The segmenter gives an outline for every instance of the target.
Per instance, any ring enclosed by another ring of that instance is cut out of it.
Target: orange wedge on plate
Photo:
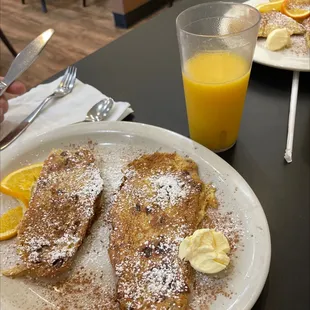
[[[282,3],[283,5],[284,0],[278,0],[271,2],[267,3],[263,3],[257,6],[256,7],[257,10],[262,13],[266,13],[272,11],[281,11]]]
[[[27,207],[30,199],[33,186],[38,178],[40,174],[43,164],[39,163],[24,167],[11,173],[2,180],[0,184],[0,192],[4,193],[17,199],[24,203],[25,206]]]
[[[1,215],[0,220],[0,241],[9,239],[16,236],[17,232],[17,228],[23,216],[24,211],[23,207],[19,206],[9,210],[5,213]]]
[[[286,15],[298,21],[302,21],[304,19],[308,18],[310,15],[310,4],[309,0],[285,0],[282,5],[281,8],[281,12]]]

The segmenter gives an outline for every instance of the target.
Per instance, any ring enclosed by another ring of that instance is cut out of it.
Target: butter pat
[[[179,258],[183,260],[189,261],[192,267],[196,270],[203,273],[212,274],[217,273],[223,270],[229,265],[230,259],[227,254],[230,252],[230,247],[227,239],[223,233],[216,231],[212,229],[200,229],[195,231],[193,235],[185,238],[181,243],[179,247]]]
[[[281,28],[283,29],[276,29],[271,32],[268,36],[266,42],[266,48],[272,51],[276,51],[286,47],[290,46],[291,42],[290,35],[287,29],[285,28]]]

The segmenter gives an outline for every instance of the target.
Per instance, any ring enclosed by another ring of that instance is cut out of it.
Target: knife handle
[[[0,151],[4,150],[7,147],[19,137],[29,126],[34,120],[47,103],[55,96],[55,93],[53,93],[44,100],[34,111],[30,114],[14,129],[5,136],[0,142]]]

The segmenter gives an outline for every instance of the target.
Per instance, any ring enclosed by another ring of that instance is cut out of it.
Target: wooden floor
[[[25,0],[26,4],[22,5],[20,0],[1,0],[1,27],[4,32],[11,42],[16,50],[19,51],[26,46],[29,42],[46,29],[51,28],[55,29],[55,34],[39,58],[26,73],[21,76],[20,80],[24,82],[28,89],[34,86],[73,63],[81,59],[114,40],[128,31],[126,30],[115,28],[111,13],[107,8],[107,0],[87,0],[87,8],[82,7],[82,0],[47,0],[48,10],[47,14],[41,12],[40,0]],[[3,76],[7,71],[13,59],[13,57],[1,41],[0,44],[0,76]]]

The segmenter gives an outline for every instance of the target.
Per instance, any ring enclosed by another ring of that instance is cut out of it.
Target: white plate
[[[101,123],[83,123],[61,128],[20,144],[16,141],[14,146],[1,154],[1,173],[5,175],[27,163],[35,163],[44,160],[52,148],[63,148],[69,145],[76,144],[80,145],[86,143],[89,139],[96,143],[97,152],[102,152],[105,186],[109,187],[109,183],[116,176],[120,177],[119,169],[121,165],[142,153],[153,152],[157,150],[172,152],[176,151],[183,156],[187,155],[198,164],[201,177],[206,182],[211,182],[216,186],[221,211],[233,211],[232,218],[240,220],[242,227],[243,234],[240,242],[243,246],[236,253],[232,260],[234,267],[228,278],[228,289],[234,292],[230,298],[219,295],[216,301],[212,303],[211,309],[251,309],[261,292],[268,274],[271,254],[271,247],[269,229],[264,212],[256,196],[244,179],[229,165],[214,153],[185,137],[161,128],[136,123],[116,122],[103,122]],[[50,306],[54,303],[38,284],[22,279],[9,279],[2,276],[0,280],[1,309],[9,310],[22,309],[47,309],[43,306]],[[97,256],[101,258],[95,261],[88,258],[89,268],[95,268],[95,264],[103,264],[108,273],[112,271],[108,261],[106,249],[105,247]],[[6,252],[14,240],[0,243],[1,265],[3,269],[8,256],[13,255]],[[83,260],[87,253],[89,240],[86,240],[79,252],[77,260]],[[97,234],[108,240],[105,231],[101,230],[97,221],[92,229],[97,229]],[[9,201],[2,197],[2,207]],[[109,285],[104,282],[110,281],[104,277],[101,285]],[[86,298],[92,299],[86,293]]]
[[[269,50],[264,47],[264,43],[265,39],[258,39],[258,42],[257,42],[253,60],[258,63],[264,65],[281,69],[296,71],[301,71],[310,72],[310,48],[308,54],[309,55],[301,55],[299,56],[294,53],[289,51],[290,50],[276,51],[274,52]],[[251,0],[243,3],[250,5],[254,7],[262,3],[267,3],[269,0]]]

